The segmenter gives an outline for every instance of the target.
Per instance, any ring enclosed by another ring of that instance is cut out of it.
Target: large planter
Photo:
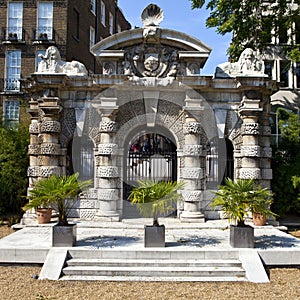
[[[234,248],[254,248],[254,228],[250,226],[243,226],[243,227],[232,225],[230,227],[230,245]]]
[[[144,246],[147,247],[165,247],[165,227],[164,225],[156,226],[147,226],[147,224],[144,228]]]
[[[71,247],[75,245],[76,243],[77,224],[71,224],[67,226],[60,226],[56,225],[52,227],[52,246],[55,247]]]
[[[266,225],[266,215],[255,213],[252,214],[253,224],[256,226],[262,226]]]
[[[36,211],[37,218],[38,224],[45,224],[50,222],[51,220],[52,212],[52,208],[37,208]]]

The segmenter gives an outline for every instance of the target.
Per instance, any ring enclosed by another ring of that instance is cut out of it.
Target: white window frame
[[[37,37],[39,38],[43,38],[51,40],[53,39],[53,3],[52,1],[49,1],[45,2],[38,2],[37,27]]]
[[[122,30],[120,24],[118,24],[117,27],[117,31],[119,34]]]
[[[5,123],[8,123],[8,125],[12,125],[12,128],[15,124],[16,126],[19,122],[20,108],[20,101],[16,100],[5,100],[4,103],[4,119]]]
[[[95,44],[95,29],[92,27],[90,27],[90,50]]]
[[[23,16],[23,2],[9,2],[8,4],[8,8],[7,13],[8,11],[7,20],[7,38],[14,38],[18,40],[22,40],[22,36]]]
[[[106,21],[105,23],[106,19],[105,21],[106,17],[105,19],[106,15],[106,9],[105,4],[102,0],[101,2],[101,6],[100,9],[101,7],[100,16],[100,20],[103,26],[106,26]]]
[[[114,17],[112,13],[110,11],[109,13],[109,32],[112,36],[114,32]]]
[[[93,14],[96,14],[96,0],[90,0],[90,9]]]
[[[20,83],[19,81],[21,73],[21,50],[8,50],[6,54],[6,75],[5,86],[5,90],[9,90],[18,91],[20,90]]]

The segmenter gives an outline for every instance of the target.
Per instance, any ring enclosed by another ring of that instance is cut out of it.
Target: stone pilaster
[[[63,174],[61,164],[61,146],[59,141],[59,137],[61,129],[61,125],[59,120],[59,116],[62,108],[60,105],[60,99],[56,97],[42,97],[39,106],[41,113],[40,136],[39,136],[41,144],[40,145],[39,162],[40,168],[39,173],[39,177],[44,178],[54,174],[59,176]]]
[[[121,198],[120,195],[120,182],[121,172],[118,157],[118,145],[114,142],[117,129],[117,124],[115,120],[115,113],[119,107],[116,106],[117,98],[101,98],[99,103],[92,104],[100,112],[102,119],[99,125],[100,139],[99,143],[95,152],[96,180],[95,188],[97,189],[97,195],[99,206],[95,218],[99,220],[114,221],[119,221],[121,212],[120,207]]]
[[[260,106],[261,99],[249,99],[246,97],[244,97],[239,112],[243,122],[241,130],[242,139],[242,143],[240,151],[241,167],[239,170],[238,178],[245,179],[249,179],[253,178],[256,180],[260,180],[262,175],[260,166],[261,148],[259,144],[259,136],[260,132],[259,115],[263,109]]]
[[[184,167],[181,171],[181,177],[185,182],[186,184],[182,193],[184,201],[183,207],[183,211],[180,215],[181,222],[204,222],[204,214],[200,211],[201,203],[203,200],[203,192],[205,184],[205,163],[202,146],[200,143],[202,130],[201,124],[192,117],[187,115],[185,126],[185,145],[183,150],[184,162]]]
[[[260,131],[260,135],[259,142],[261,149],[260,168],[261,166],[261,178],[260,182],[261,186],[271,189],[271,181],[273,177],[271,165],[272,151],[271,145],[270,144],[271,134],[271,130],[269,118],[270,116],[269,112],[270,110],[269,105],[265,105],[264,112],[261,116],[260,119],[261,126]]]

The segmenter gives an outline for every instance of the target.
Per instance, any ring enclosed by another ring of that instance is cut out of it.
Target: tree
[[[293,187],[293,182],[292,180],[293,176],[300,176],[300,155],[299,151],[300,143],[300,122],[298,119],[298,115],[287,111],[283,109],[278,109],[277,114],[278,114],[279,126],[281,134],[281,137],[279,141],[278,148],[274,145],[273,149],[274,155],[272,161],[273,176],[272,185],[272,189],[274,193],[274,199],[273,208],[276,213],[282,216],[288,213],[300,213],[300,203],[297,199],[298,193]]]
[[[29,134],[27,126],[21,126],[17,129],[13,129],[5,127],[0,127],[0,141],[1,139],[0,148],[0,212],[2,215],[12,213],[14,214],[21,213],[21,208],[24,204],[28,182],[27,176],[28,160],[28,155],[27,155],[29,140]]]
[[[210,14],[206,20],[206,27],[211,28],[216,27],[218,33],[222,35],[229,33],[233,33],[233,38],[231,43],[227,52],[232,60],[237,60],[241,52],[247,47],[260,50],[264,50],[270,42],[272,36],[275,36],[284,38],[288,28],[293,28],[293,24],[299,22],[300,18],[300,0],[292,1],[293,5],[287,0],[275,0],[271,1],[257,0],[211,0],[207,1],[203,0],[190,0],[192,4],[192,9],[201,8],[206,4],[206,9],[210,10]],[[285,49],[290,58],[295,61],[300,61],[300,44],[293,44]]]

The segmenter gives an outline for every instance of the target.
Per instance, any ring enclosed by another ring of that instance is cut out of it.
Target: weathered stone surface
[[[242,168],[239,170],[240,178],[243,179],[251,179],[253,178],[259,180],[257,179],[261,179],[261,170],[258,168]]]
[[[61,131],[61,127],[60,122],[56,121],[44,121],[41,125],[40,127],[40,131],[43,133],[49,132],[58,133]]]
[[[260,157],[261,153],[260,155],[260,146],[242,146],[241,149],[241,155],[247,157]]]
[[[201,168],[184,168],[182,171],[182,177],[185,179],[193,179],[197,180],[198,179],[203,178],[204,174],[204,170]]]
[[[97,170],[97,177],[110,178],[115,178],[119,177],[119,169],[118,167],[110,166],[100,166],[96,168]]]

